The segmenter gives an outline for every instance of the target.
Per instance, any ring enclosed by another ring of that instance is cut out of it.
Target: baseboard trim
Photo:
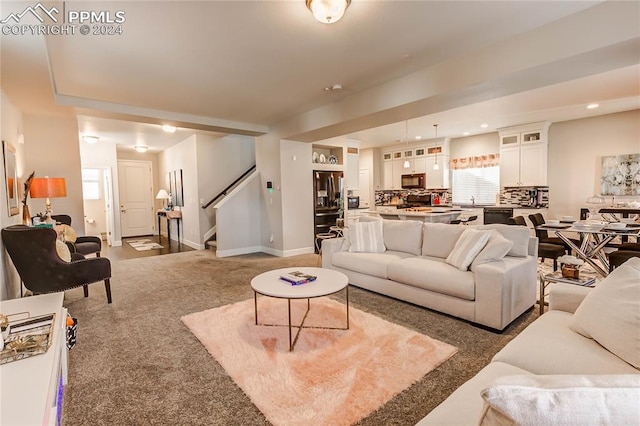
[[[227,257],[240,255],[258,252],[263,251],[261,246],[254,246],[252,247],[247,247],[235,249],[221,250],[220,249],[216,250],[216,257]]]
[[[264,252],[264,253],[279,257],[289,257],[304,254],[314,253],[314,248],[312,247],[302,248],[284,251],[275,249],[274,248],[262,246],[258,251]]]

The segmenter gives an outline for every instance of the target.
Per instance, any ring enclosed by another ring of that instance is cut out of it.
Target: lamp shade
[[[67,197],[65,179],[63,178],[55,178],[45,177],[43,178],[33,178],[30,187],[30,194],[31,198],[52,198]]]
[[[171,197],[165,189],[160,189],[157,194],[155,198],[157,199],[161,199],[163,200],[168,199]]]

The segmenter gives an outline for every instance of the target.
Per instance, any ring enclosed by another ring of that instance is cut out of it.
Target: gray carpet
[[[254,297],[249,285],[252,277],[267,270],[291,266],[315,266],[317,257],[313,254],[280,259],[262,254],[219,259],[210,251],[204,250],[112,262],[113,275],[112,282],[113,304],[107,305],[103,284],[90,285],[90,298],[84,298],[80,288],[65,293],[65,305],[79,322],[77,345],[69,354],[69,385],[65,388],[62,422],[66,425],[126,424],[131,425],[268,425],[264,417],[180,321],[181,316]],[[537,309],[528,311],[500,335],[448,316],[360,289],[352,287],[349,301],[356,307],[458,347],[457,354],[363,420],[361,425],[413,425],[443,400],[455,389],[485,366],[494,354],[537,317]]]

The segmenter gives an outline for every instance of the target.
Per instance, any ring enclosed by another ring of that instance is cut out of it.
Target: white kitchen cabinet
[[[383,164],[383,188],[384,190],[388,190],[392,189],[393,185],[393,162],[391,161],[384,161]]]
[[[547,134],[550,123],[532,123],[532,124],[502,129],[499,130],[500,138],[500,183],[501,187],[516,186],[526,186],[547,185],[547,161],[548,153]]]
[[[393,159],[393,155],[392,152],[386,152],[382,154],[382,157],[383,161],[391,161]]]
[[[439,166],[439,170],[434,170],[434,166],[436,162],[435,156],[429,156],[425,158],[426,188],[449,188],[449,160],[448,156],[442,156],[438,155],[437,162]]]
[[[404,160],[401,159],[397,160],[397,159],[392,161],[392,189],[401,189],[402,186],[401,181],[401,177],[405,172],[403,166]]]
[[[347,154],[347,167],[346,174],[347,180],[346,185],[348,190],[355,190],[359,189],[359,154]]]

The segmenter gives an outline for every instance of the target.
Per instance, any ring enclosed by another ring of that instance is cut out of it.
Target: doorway
[[[154,212],[152,182],[152,165],[150,161],[120,160],[118,164],[119,190],[120,206],[121,232],[122,238],[126,237],[148,235],[152,235],[154,231]]]

